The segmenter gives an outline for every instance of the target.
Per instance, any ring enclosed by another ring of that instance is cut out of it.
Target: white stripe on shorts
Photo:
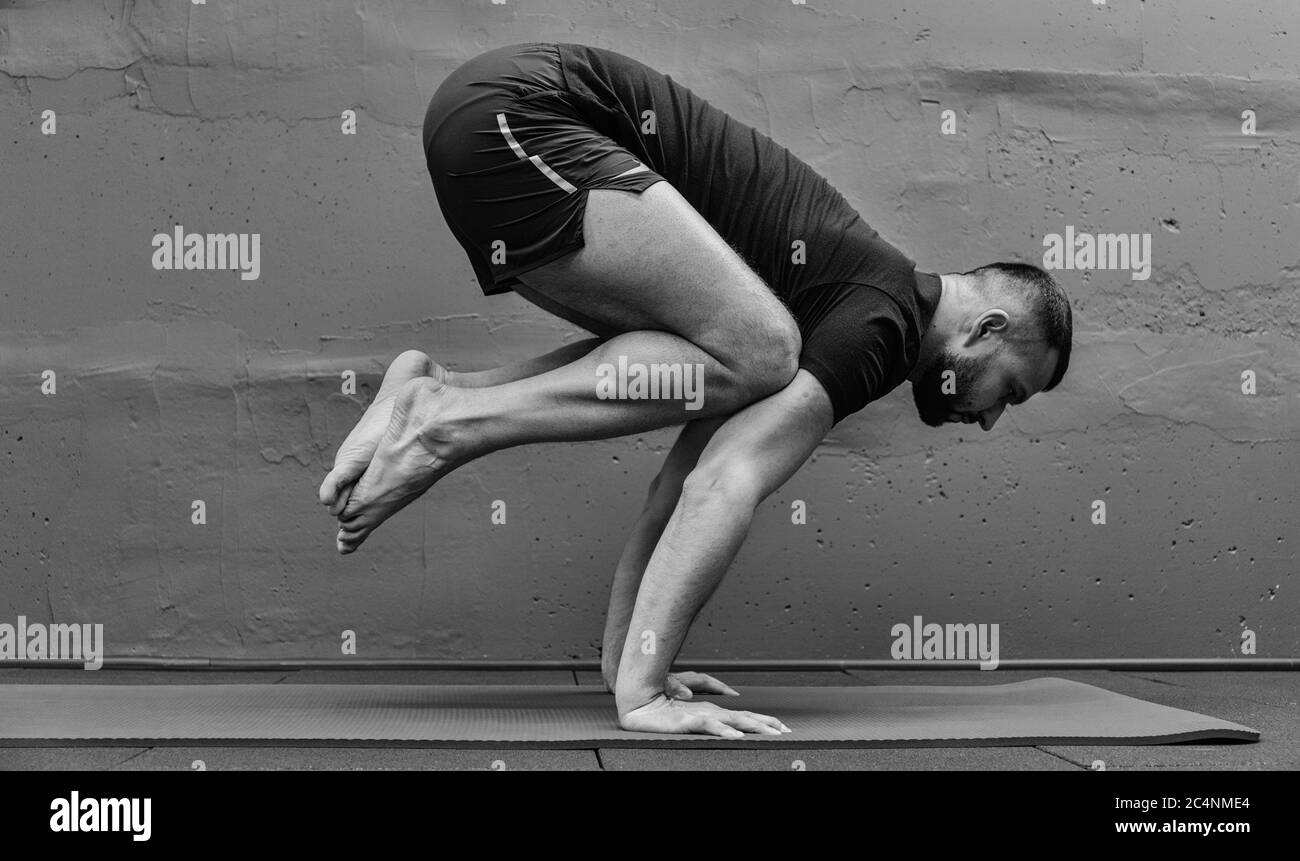
[[[533,164],[548,178],[568,193],[577,192],[577,188],[557,174],[554,170],[544,163],[539,156],[527,154],[515,139],[507,123],[504,113],[497,113],[497,117],[499,129],[511,148],[520,159],[528,160]]]

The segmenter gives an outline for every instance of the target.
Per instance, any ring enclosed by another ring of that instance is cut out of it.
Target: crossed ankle
[[[443,380],[441,385],[427,388],[420,396],[421,426],[420,435],[427,448],[441,460],[454,468],[485,453],[478,420],[473,411],[468,391]]]

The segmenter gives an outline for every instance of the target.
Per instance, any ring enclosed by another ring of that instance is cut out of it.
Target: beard
[[[933,356],[912,385],[912,394],[919,418],[928,426],[939,427],[946,423],[952,413],[963,412],[959,405],[972,391],[987,363],[987,359],[974,359],[957,355],[945,348]],[[955,390],[954,394],[945,393],[944,371],[954,371],[955,380],[948,383],[946,388]]]

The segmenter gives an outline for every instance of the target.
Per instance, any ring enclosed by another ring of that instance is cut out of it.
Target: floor
[[[595,749],[591,750],[462,750],[379,748],[211,747],[106,747],[26,748],[0,747],[0,770],[171,770],[175,769],[302,770],[794,770],[1084,770],[1100,760],[1106,770],[1300,770],[1300,672],[1190,672],[890,670],[837,672],[728,672],[716,674],[737,689],[749,685],[996,684],[1046,676],[1071,679],[1154,702],[1238,722],[1261,732],[1261,742],[1254,744],[1190,744],[1147,746],[1063,746],[772,751]],[[208,671],[102,670],[96,673],[50,669],[2,669],[0,684],[81,683],[104,684],[293,684],[316,683],[397,684],[599,684],[597,672],[519,671],[330,670]]]

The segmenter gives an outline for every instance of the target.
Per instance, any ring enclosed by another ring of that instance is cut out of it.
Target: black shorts
[[[443,216],[469,257],[485,296],[510,291],[517,282],[516,276],[566,255],[584,244],[583,223],[587,192],[593,188],[640,192],[664,178],[651,168],[620,178],[620,174],[642,164],[642,160],[599,129],[605,109],[588,96],[567,89],[557,47],[548,43],[529,43],[501,47],[473,58],[452,72],[432,97],[423,126],[423,140],[430,174]]]

